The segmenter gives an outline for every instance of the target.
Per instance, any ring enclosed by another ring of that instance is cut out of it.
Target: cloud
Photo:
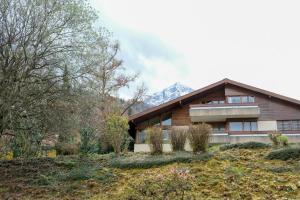
[[[259,0],[249,1],[231,0],[227,1],[217,0],[213,1],[191,0],[182,1],[168,0],[161,1],[157,0],[148,1],[140,0],[91,0],[94,7],[100,11],[100,18],[105,26],[114,33],[114,37],[120,41],[122,50],[121,56],[125,64],[133,71],[141,71],[141,79],[147,84],[150,93],[155,92],[175,82],[179,82],[196,89],[202,87],[226,77],[288,96],[300,99],[300,90],[298,90],[300,69],[300,26],[297,26],[300,15],[299,9],[300,1],[292,1],[284,2],[275,0],[257,1]],[[123,93],[128,95],[129,90]]]

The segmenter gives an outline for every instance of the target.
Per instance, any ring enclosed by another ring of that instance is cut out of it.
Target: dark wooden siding
[[[219,90],[212,92],[204,96],[194,100],[182,106],[172,110],[172,125],[177,126],[182,126],[189,125],[191,122],[189,114],[189,106],[192,104],[200,104],[203,102],[213,100],[224,100],[225,98],[224,89],[219,89]]]
[[[241,88],[236,86],[226,85],[225,90],[225,94],[226,96],[239,95],[248,95],[255,96],[255,100],[258,104],[260,108],[261,114],[261,115],[258,120],[281,120],[296,119],[300,119],[300,106],[281,100],[261,94],[248,90]]]

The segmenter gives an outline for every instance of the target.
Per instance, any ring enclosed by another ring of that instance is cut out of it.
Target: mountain
[[[145,103],[148,105],[156,106],[174,99],[180,96],[184,95],[193,91],[193,89],[189,87],[183,85],[177,82],[177,83],[174,84],[166,88],[159,92],[157,92],[147,97],[144,102]]]

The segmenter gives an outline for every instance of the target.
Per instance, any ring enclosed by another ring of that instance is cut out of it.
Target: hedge
[[[257,142],[246,142],[244,143],[228,144],[224,145],[220,147],[220,150],[224,151],[230,149],[259,149],[266,148],[270,147],[270,145],[265,143]]]
[[[148,159],[138,160],[131,160],[129,161],[125,159],[120,159],[116,158],[111,161],[110,164],[111,167],[126,169],[139,168],[143,168],[143,169],[161,166],[177,162],[180,163],[189,163],[193,161],[206,161],[210,159],[213,155],[212,153],[205,153],[197,155],[191,154],[179,155],[175,155],[167,158],[162,156],[150,156],[146,158]]]

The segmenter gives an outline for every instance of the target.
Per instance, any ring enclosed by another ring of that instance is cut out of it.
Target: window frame
[[[226,99],[228,104],[240,104],[251,103],[255,103],[255,96],[247,95],[230,95],[232,96],[227,96]],[[231,97],[232,98],[239,98],[239,102],[230,102]],[[247,99],[246,100],[246,101],[243,100]]]
[[[300,119],[298,120],[277,120],[277,129],[280,131],[300,131]]]
[[[258,128],[257,121],[232,121],[228,122],[228,130],[231,132],[253,132],[258,131]],[[240,130],[231,130],[231,126],[230,124],[233,123],[241,123],[242,127],[241,125],[242,129]],[[250,127],[246,129],[248,130],[245,129],[246,125],[244,124],[248,124],[249,126],[247,127]]]

